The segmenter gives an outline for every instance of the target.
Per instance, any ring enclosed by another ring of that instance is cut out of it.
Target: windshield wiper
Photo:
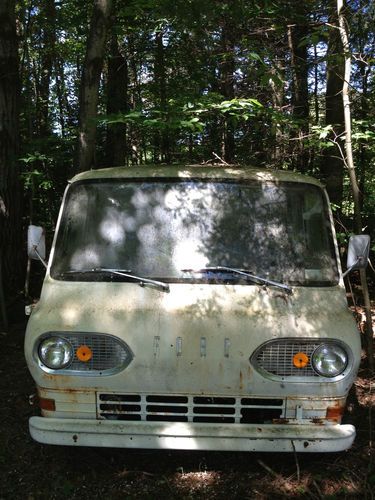
[[[252,281],[259,284],[268,285],[274,286],[281,289],[288,294],[292,294],[292,288],[287,285],[264,278],[239,269],[223,266],[216,266],[214,267],[208,267],[200,269],[182,269],[181,272],[198,273],[218,273],[227,272],[243,276]]]
[[[140,286],[152,285],[161,290],[166,292],[170,291],[169,285],[163,282],[158,281],[150,278],[143,277],[133,274],[132,274],[130,270],[122,270],[98,267],[98,268],[87,269],[81,270],[76,270],[66,271],[60,274],[61,276],[68,275],[90,274],[103,273],[116,275],[125,277],[131,279],[133,279],[138,282]]]

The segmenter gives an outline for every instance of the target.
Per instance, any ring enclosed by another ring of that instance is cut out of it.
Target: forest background
[[[351,58],[350,97],[353,129],[352,140],[363,229],[374,238],[375,176],[375,80],[375,3],[370,0],[348,0],[341,11],[349,46],[343,47],[336,0],[277,1],[171,0],[0,0],[0,275],[1,328],[5,329],[7,310],[21,297],[26,301],[35,291],[24,287],[27,264],[25,236],[28,223],[42,225],[52,235],[66,181],[76,172],[92,168],[153,163],[242,163],[269,168],[288,169],[314,175],[326,184],[331,200],[340,244],[344,248],[349,235],[355,231],[354,206],[344,145],[345,127],[342,91],[345,80],[345,62]]]

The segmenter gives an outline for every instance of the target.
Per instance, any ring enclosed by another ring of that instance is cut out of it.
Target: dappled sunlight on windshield
[[[71,259],[71,265],[72,269],[82,269],[86,267],[93,268],[99,266],[100,262],[100,258],[98,246],[94,244],[88,245],[84,248],[78,249],[72,254]]]
[[[172,258],[173,258],[174,264],[177,269],[183,269],[187,262],[192,268],[197,269],[202,268],[208,265],[208,259],[203,253],[199,251],[199,245],[200,243],[198,239],[191,238],[181,241],[179,241],[176,243]]]
[[[110,211],[101,223],[99,227],[99,233],[102,238],[110,243],[114,245],[121,245],[125,243],[126,232],[123,223],[121,219],[121,214],[116,211]]]
[[[226,266],[246,270],[265,278],[292,283],[335,282],[337,278],[332,239],[321,190],[314,186],[294,183],[253,182],[248,184],[216,181],[161,181],[117,182],[107,181],[73,184],[68,194],[59,231],[51,274],[58,279],[64,272],[79,271],[96,268],[125,269],[141,276],[159,278],[165,280],[210,280],[206,277],[188,276],[181,269],[197,269],[212,266]],[[241,281],[239,275],[224,279]],[[216,273],[215,280],[220,282],[220,273]]]

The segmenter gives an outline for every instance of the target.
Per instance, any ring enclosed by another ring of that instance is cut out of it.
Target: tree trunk
[[[341,208],[343,193],[343,180],[344,168],[342,158],[338,147],[341,143],[340,138],[344,132],[344,112],[342,98],[342,91],[345,67],[343,48],[338,25],[338,21],[336,9],[336,0],[330,0],[329,33],[329,38],[327,56],[327,76],[326,99],[326,125],[332,125],[333,131],[330,138],[335,144],[326,150],[322,159],[321,172],[326,185],[331,202]]]
[[[19,80],[18,53],[15,16],[15,0],[0,0],[0,23],[1,27],[0,34],[0,81],[0,250],[2,283],[0,287],[5,295],[19,291],[22,281],[22,233],[20,209],[20,198],[19,175],[17,164],[17,155],[19,136],[18,124],[19,114]],[[0,308],[0,321],[5,328],[6,318],[2,317],[5,309],[3,304]]]
[[[42,35],[41,61],[38,85],[38,106],[37,127],[39,137],[47,137],[50,131],[49,116],[50,86],[52,75],[53,66],[55,54],[55,48],[56,34],[55,29],[56,15],[55,0],[45,0],[44,5],[42,2],[41,14],[42,24],[43,22]]]
[[[314,102],[315,124],[319,124],[319,82],[318,61],[318,53],[317,46],[318,45],[314,44],[314,92],[313,90],[314,98]]]
[[[285,103],[284,78],[285,68],[285,61],[282,55],[276,53],[270,71],[272,77],[268,80],[272,90],[271,98],[272,96],[272,101],[273,109],[279,113],[282,113],[282,110]],[[270,156],[268,160],[274,164],[280,164],[282,161],[284,153],[284,136],[282,127],[274,120],[272,132],[274,147],[266,154]]]
[[[129,88],[131,89],[129,97],[130,109],[134,111],[139,110],[142,106],[141,83],[137,64],[139,55],[137,55],[135,35],[133,33],[127,36],[127,42],[129,65],[128,67],[129,71]],[[142,155],[143,133],[142,129],[132,122],[128,127],[128,134],[130,149],[130,162],[133,164],[143,164]]]
[[[84,171],[95,167],[95,155],[96,123],[97,109],[100,79],[103,65],[107,28],[111,10],[112,0],[94,0],[93,11],[90,26],[90,30],[86,48],[86,52],[81,81],[79,111],[79,130],[78,153],[78,171]]]
[[[356,177],[353,157],[351,137],[351,114],[349,94],[349,85],[351,73],[351,60],[350,49],[344,14],[344,7],[343,0],[337,0],[337,8],[339,24],[339,32],[341,37],[345,62],[345,68],[344,79],[342,89],[342,98],[344,111],[345,127],[345,144],[346,162],[349,174],[353,197],[354,205],[355,229],[358,235],[362,233],[362,222],[361,218],[359,190]],[[368,364],[371,371],[374,371],[373,333],[372,325],[371,308],[365,269],[361,269],[360,272],[361,283],[365,306],[366,322],[366,348]]]
[[[233,31],[234,27],[229,24],[228,20],[224,19],[223,22],[221,37],[222,57],[220,76],[221,74],[220,82],[221,92],[226,100],[230,100],[234,98],[234,73],[235,69],[234,52]],[[222,121],[222,145],[221,156],[227,163],[231,163],[234,161],[235,149],[234,132],[230,117],[225,116]]]
[[[292,84],[292,93],[291,100],[293,116],[299,124],[298,130],[294,135],[294,139],[297,139],[294,150],[293,164],[299,171],[306,172],[308,168],[309,158],[308,152],[304,146],[304,137],[308,134],[309,128],[308,119],[309,121],[309,109],[308,78],[307,45],[300,43],[308,34],[306,25],[302,26],[288,26],[288,38],[291,60]]]
[[[107,107],[107,114],[125,113],[129,112],[127,100],[128,76],[127,59],[120,53],[117,34],[113,33],[111,38],[110,53],[108,63]],[[107,160],[106,162],[108,166],[115,166],[124,165],[127,154],[127,128],[125,123],[116,123],[114,124],[109,124],[107,128]]]
[[[361,120],[368,121],[373,113],[370,106],[369,107],[371,93],[369,84],[372,73],[372,66],[361,58],[358,58],[357,65],[358,63],[361,84],[360,101],[360,107],[358,115],[358,119]],[[371,157],[372,155],[371,148],[366,147],[366,140],[361,139],[358,140],[359,150],[357,169],[359,179],[360,199],[360,207],[362,213],[363,205],[363,201],[366,196],[366,176],[371,167]],[[358,42],[359,53],[364,54],[366,50],[366,46],[368,42],[368,38],[366,33],[367,27],[366,19],[367,15],[366,11],[367,5],[367,0],[362,0],[359,5],[362,13],[358,23]]]
[[[166,75],[164,51],[163,40],[163,31],[156,31],[155,39],[156,43],[155,62],[154,73],[158,91],[158,97],[161,115],[164,126],[161,131],[161,133],[156,135],[156,156],[158,156],[158,149],[160,149],[160,157],[161,161],[170,162],[170,154],[169,133],[167,125],[167,92]],[[160,148],[157,146],[160,141]]]

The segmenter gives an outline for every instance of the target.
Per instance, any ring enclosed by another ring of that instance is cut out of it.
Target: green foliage
[[[201,97],[197,100],[184,103],[176,99],[170,99],[168,102],[168,108],[166,112],[156,108],[148,110],[135,110],[125,114],[121,113],[109,116],[103,116],[99,118],[99,123],[109,125],[114,125],[120,123],[124,123],[130,125],[134,125],[148,132],[171,131],[178,134],[182,138],[185,132],[198,138],[204,133],[213,121],[228,118],[234,126],[240,126],[241,122],[246,122],[251,119],[255,119],[263,109],[263,105],[258,100],[254,99],[237,98],[229,100],[223,100],[223,96],[212,93]]]
[[[324,140],[326,139],[332,134],[333,130],[333,126],[331,124],[329,125],[324,125],[326,126],[320,125],[315,125],[311,127],[313,135],[316,139],[320,140]],[[322,141],[317,144],[319,146],[324,146],[325,142],[326,141]]]
[[[328,4],[316,1],[291,5],[290,0],[260,2],[181,0],[130,0],[126,3],[118,1],[111,20],[109,40],[115,35],[127,72],[127,80],[121,85],[128,91],[122,112],[107,112],[109,87],[108,60],[112,56],[108,47],[99,98],[96,166],[107,166],[108,132],[125,126],[126,164],[161,161],[206,161],[215,152],[220,156],[227,147],[225,136],[231,138],[233,161],[251,163],[273,168],[302,169],[302,158],[309,158],[302,170],[319,176],[324,153],[340,157],[344,145],[342,136],[335,136],[335,128],[325,122],[325,100],[327,67],[343,59],[339,50],[331,50],[327,59],[327,45],[334,28],[328,25]],[[79,88],[85,54],[92,4],[73,0],[56,3],[55,17],[45,16],[46,1],[38,0],[32,3],[20,0],[17,4],[22,86],[21,115],[21,167],[24,186],[29,193],[34,190],[35,217],[50,221],[54,219],[65,182],[74,171],[78,125]],[[359,2],[348,4],[353,58],[352,84],[353,146],[359,181],[364,194],[363,214],[374,232],[375,190],[373,180],[375,168],[375,130],[372,116],[375,112],[373,50],[375,7]],[[292,107],[295,90],[295,72],[302,61],[298,58],[294,69],[288,34],[294,27],[299,30],[298,48],[307,47],[308,85],[310,117],[307,124]],[[344,198],[335,213],[344,215],[349,228],[353,205],[348,182],[345,177]],[[43,77],[49,75],[47,126],[43,128]],[[45,58],[45,35],[49,30],[55,34],[54,42],[48,51],[52,58],[52,67]],[[162,57],[157,50],[155,32],[162,32]]]
[[[375,150],[375,125],[373,120],[353,120],[353,126],[355,131],[352,134],[352,139],[361,143],[366,142],[366,147],[371,148],[371,150]]]

